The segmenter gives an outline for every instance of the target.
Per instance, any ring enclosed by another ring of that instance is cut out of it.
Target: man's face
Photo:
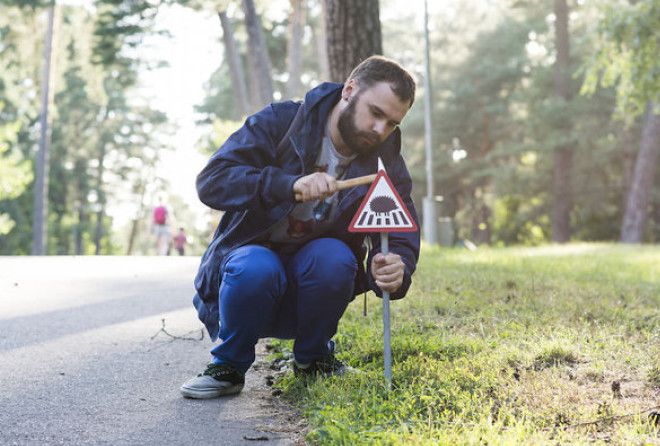
[[[409,110],[409,104],[399,99],[393,91],[388,83],[382,82],[369,87],[361,88],[352,80],[347,83],[342,95],[342,100],[347,100],[347,104],[340,112],[337,126],[343,141],[352,152],[361,155],[367,155],[373,153],[377,148],[396,128]]]

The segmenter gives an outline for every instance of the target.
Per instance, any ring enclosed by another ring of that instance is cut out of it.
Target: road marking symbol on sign
[[[384,170],[380,170],[347,229],[351,232],[414,232],[418,230],[417,225]]]

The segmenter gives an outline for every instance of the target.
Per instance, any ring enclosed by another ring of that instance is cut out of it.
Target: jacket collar
[[[292,139],[295,148],[302,160],[304,165],[304,174],[310,173],[321,149],[322,135],[324,134],[326,122],[333,107],[340,99],[342,84],[332,83],[323,83],[308,92],[302,105],[304,108],[304,120],[301,128],[292,134]]]
[[[292,138],[295,148],[303,160],[304,166],[304,174],[309,174],[318,156],[327,120],[334,105],[340,100],[342,84],[325,82],[307,92],[303,104],[305,117],[301,129],[293,133]],[[400,131],[397,129],[384,141],[375,153],[368,155],[361,155],[352,161],[346,173],[346,178],[351,178],[376,173],[378,164],[378,156],[382,157],[385,163],[400,152]],[[364,195],[368,189],[368,186],[359,186],[340,193],[340,201],[352,201],[350,197]]]

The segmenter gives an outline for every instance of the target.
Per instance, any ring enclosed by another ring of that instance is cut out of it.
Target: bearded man
[[[344,84],[324,83],[309,91],[302,102],[273,103],[254,115],[219,148],[197,178],[197,189],[201,201],[210,207],[225,212],[203,258],[195,282],[196,293],[193,302],[213,341],[221,338],[221,343],[211,350],[212,359],[203,372],[181,386],[182,395],[191,398],[211,398],[241,392],[245,374],[255,359],[255,345],[261,337],[293,339],[294,373],[301,376],[342,375],[348,368],[335,358],[333,337],[346,308],[355,295],[371,289],[379,296],[386,290],[394,300],[405,297],[419,256],[419,232],[390,234],[388,255],[380,254],[380,237],[348,232],[350,221],[368,190],[366,185],[338,191],[337,181],[377,173],[379,156],[389,176],[415,221],[417,217],[410,195],[413,184],[400,152],[401,138],[399,126],[414,102],[415,83],[411,75],[396,62],[381,56],[374,56],[365,60],[354,69]]]

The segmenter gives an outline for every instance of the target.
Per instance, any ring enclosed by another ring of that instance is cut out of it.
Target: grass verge
[[[358,298],[347,310],[337,335],[338,357],[363,372],[342,377],[303,382],[288,374],[276,383],[286,398],[298,406],[308,419],[311,427],[307,440],[313,444],[349,445],[358,444],[578,444],[609,443],[660,444],[659,428],[650,410],[660,402],[660,248],[593,244],[532,248],[481,249],[475,252],[425,247],[409,296],[392,304],[393,389],[388,392],[383,381],[382,326],[381,301],[369,295],[369,314],[362,317],[362,298]]]

